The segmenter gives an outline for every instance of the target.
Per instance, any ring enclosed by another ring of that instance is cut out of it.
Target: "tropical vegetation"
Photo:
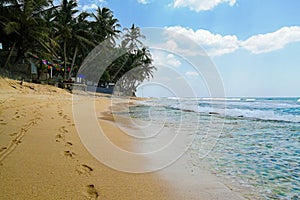
[[[118,19],[114,17],[113,13],[108,7],[99,7],[91,13],[83,11],[80,11],[76,0],[62,0],[60,4],[56,5],[50,0],[0,0],[0,41],[3,51],[7,52],[3,59],[2,64],[0,68],[4,68],[28,57],[28,55],[35,55],[36,57],[46,59],[54,63],[59,63],[62,68],[62,76],[64,80],[68,80],[77,73],[79,67],[91,50],[104,41],[109,41],[110,48],[119,49],[126,49],[126,52],[112,62],[104,72],[100,80],[104,84],[111,82],[115,83],[119,82],[122,87],[131,92],[136,90],[137,86],[143,81],[150,78],[155,70],[149,50],[141,41],[144,37],[141,33],[140,29],[134,25],[129,28],[125,28],[121,32],[121,26]],[[134,71],[130,75],[123,77],[128,71]],[[16,57],[12,60],[12,53],[17,53]]]

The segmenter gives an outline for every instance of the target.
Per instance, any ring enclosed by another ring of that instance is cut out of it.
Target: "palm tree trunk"
[[[127,56],[126,61],[124,61],[117,71],[113,76],[113,78],[111,78],[111,81],[113,81],[122,69],[124,66],[128,58]]]
[[[64,79],[66,79],[67,70],[66,65],[66,39],[65,37],[64,44]]]
[[[72,71],[74,66],[76,57],[77,55],[78,49],[78,45],[76,45],[76,46],[73,58],[71,67],[68,78],[69,80],[71,77]]]
[[[12,54],[15,48],[16,42],[14,42],[11,48],[5,61],[1,67],[1,68],[5,68],[9,62]]]
[[[111,78],[111,81],[113,81],[122,69],[124,67],[125,63],[123,63],[119,68],[117,72],[114,74],[113,78]]]

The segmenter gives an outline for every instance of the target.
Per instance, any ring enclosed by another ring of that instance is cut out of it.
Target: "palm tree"
[[[145,39],[146,37],[142,34],[141,33],[140,28],[135,26],[133,23],[130,29],[126,28],[123,29],[125,33],[123,37],[123,39],[122,44],[121,44],[123,48],[127,48],[131,51],[135,51],[133,50],[141,48],[144,46],[140,39]]]
[[[143,48],[136,51],[136,54],[131,54],[133,58],[132,60],[133,62],[131,67],[131,71],[129,74],[128,78],[122,83],[124,83],[123,87],[126,88],[127,95],[131,95],[134,94],[137,88],[144,80],[149,80],[152,76],[153,78],[153,73],[156,69],[152,64],[152,60],[150,52],[146,47],[143,47]]]
[[[140,55],[139,49],[141,48],[144,53],[147,53],[146,49],[140,39],[144,39],[146,38],[141,32],[140,28],[135,26],[136,25],[132,24],[131,28],[124,28],[125,33],[122,38],[124,39],[122,40],[120,48],[124,49],[128,52],[127,53],[123,55],[113,63],[111,67],[113,69],[111,70],[113,73],[112,80],[118,79],[127,71],[131,69],[125,69],[131,66],[132,68],[133,63],[137,61],[138,60],[135,55],[136,53],[138,56],[138,52]],[[148,52],[147,55],[149,56]]]
[[[137,88],[144,80],[150,79],[153,75],[153,71],[157,69],[152,65],[152,60],[150,52],[145,46],[141,49],[135,49],[134,52],[128,52],[117,59],[110,67],[110,73],[115,75],[112,77],[113,82],[117,82],[117,89],[119,93],[128,96],[134,95]]]
[[[73,24],[73,28],[71,42],[71,46],[72,44],[74,50],[73,55],[72,62],[70,70],[68,77],[69,80],[71,77],[74,66],[78,52],[79,49],[88,52],[97,45],[92,41],[92,37],[93,35],[90,31],[90,24],[87,20],[87,18],[91,15],[85,12],[81,12],[78,17],[75,18],[75,23]]]
[[[54,39],[59,43],[63,50],[62,51],[63,62],[64,68],[64,79],[66,79],[67,73],[67,46],[70,41],[72,37],[73,28],[76,23],[74,16],[76,14],[77,14],[78,10],[76,10],[77,6],[77,2],[73,0],[67,1],[69,0],[63,0],[59,8],[55,13],[54,26],[56,34]]]
[[[85,12],[80,13],[76,18],[75,15],[78,14],[78,10],[76,10],[77,4],[74,0],[63,0],[60,10],[56,13],[55,26],[57,30],[55,39],[61,44],[61,49],[63,49],[64,71],[64,78],[67,79],[67,63],[71,64],[70,73],[69,71],[68,79],[71,78],[72,72],[74,68],[75,63],[77,59],[78,51],[81,55],[79,57],[79,63],[82,62],[87,53],[91,50],[98,44],[103,41],[107,39],[112,39],[112,43],[118,36],[119,30],[116,29],[119,27],[118,21],[113,15],[112,11],[107,8],[102,8],[98,7],[95,13],[90,14]],[[88,21],[87,19],[90,15],[95,21]],[[73,55],[71,59],[68,57],[70,51]]]
[[[105,7],[102,8],[102,10],[99,6],[96,10],[96,14],[92,12],[92,16],[94,20],[91,23],[92,30],[94,34],[94,40],[99,43],[105,41],[103,40],[109,39],[113,45],[114,43],[115,45],[115,39],[117,39],[120,32],[118,29],[120,26],[119,22],[118,24],[118,19],[114,18],[113,13],[109,8]]]
[[[10,60],[13,51],[17,51],[17,58],[22,59],[27,52],[34,51],[43,54],[47,53],[53,55],[56,53],[50,47],[50,42],[54,43],[49,36],[49,27],[45,27],[45,22],[43,18],[43,12],[48,9],[51,9],[47,0],[21,0],[19,1],[7,1],[1,4],[1,9],[5,11],[6,16],[1,15],[2,32],[1,34],[8,38],[9,38],[9,42],[4,42],[6,47],[10,49],[5,62],[3,63],[2,67],[6,66]]]
[[[117,52],[114,56],[122,54],[122,56],[115,60],[104,72],[100,68],[98,73],[92,68],[86,70],[94,77],[95,73],[103,74],[101,81],[105,82],[110,81],[116,82],[120,80],[127,91],[134,91],[142,81],[151,77],[155,68],[152,64],[152,59],[149,51],[140,40],[146,37],[141,34],[140,29],[133,24],[129,29],[125,28],[122,42],[120,46],[116,47],[116,40],[120,35],[118,19],[113,16],[113,12],[108,8],[97,8],[95,13],[90,14],[85,12],[78,13],[76,0],[63,0],[59,6],[54,6],[50,0],[0,0],[0,41],[4,49],[10,51],[7,55],[6,60],[2,66],[7,66],[13,52],[16,51],[20,59],[28,52],[36,54],[40,57],[51,60],[63,58],[64,72],[64,78],[70,78],[75,67],[74,66],[80,64],[88,54],[96,45],[101,44],[99,50],[103,50],[103,59],[98,60],[106,65],[109,65],[109,54]],[[130,70],[135,72],[124,78],[123,75]],[[71,65],[69,74],[67,74],[67,64]],[[92,17],[92,21],[88,21],[89,17]]]

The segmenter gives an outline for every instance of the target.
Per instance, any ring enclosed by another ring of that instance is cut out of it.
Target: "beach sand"
[[[72,95],[64,90],[50,86],[27,83],[20,84],[20,81],[0,78],[0,199],[134,199],[201,199],[205,200],[214,199],[244,199],[241,195],[233,188],[205,170],[189,166],[188,161],[189,157],[185,155],[172,165],[156,172],[137,174],[125,173],[110,168],[101,163],[90,154],[82,143],[76,129],[72,111]],[[112,142],[131,151],[131,142],[129,137],[115,137],[120,130],[115,124],[110,112],[111,100],[105,95],[99,95],[97,102],[97,110],[100,114],[99,122]],[[148,165],[147,162],[141,164]]]

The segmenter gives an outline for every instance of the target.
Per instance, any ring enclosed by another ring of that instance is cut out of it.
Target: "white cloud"
[[[170,53],[166,54],[165,52],[155,50],[151,52],[153,60],[155,65],[159,65],[175,67],[177,68],[178,67],[182,64],[175,56],[175,55]]]
[[[187,37],[193,41],[198,45],[199,45],[204,48],[207,53],[211,56],[222,55],[224,54],[233,52],[239,48],[239,42],[238,38],[234,35],[229,35],[223,36],[219,34],[214,34],[206,30],[201,29],[194,31],[191,29],[184,28],[179,26],[173,26],[175,27],[170,27],[166,28],[166,33],[170,38],[170,39],[167,43],[168,47],[174,50],[177,48],[178,51],[178,45],[177,43],[181,41],[186,40],[185,38]],[[191,50],[191,52],[185,52],[189,55],[195,55],[195,51]]]
[[[139,3],[144,4],[148,4],[149,2],[149,0],[137,0],[138,2]]]
[[[171,66],[175,67],[179,67],[181,64],[182,63],[178,60],[176,58],[174,55],[175,54],[168,54],[166,58],[167,60],[167,64],[169,64]]]
[[[198,75],[200,74],[195,71],[187,71],[185,74],[185,75],[190,76],[200,76]]]
[[[300,27],[298,26],[294,26],[290,27],[284,27],[276,31],[271,33],[255,35],[251,37],[245,41],[241,42],[241,46],[246,49],[252,53],[256,54],[270,52],[276,50],[282,49],[286,45],[290,43],[300,41]]]
[[[84,11],[89,10],[96,9],[99,7],[97,5],[93,3],[94,4],[88,4],[83,6],[82,9]]]
[[[205,51],[209,56],[220,56],[226,54],[232,53],[240,49],[245,49],[249,51],[254,54],[265,53],[277,50],[284,48],[287,44],[300,41],[300,26],[284,27],[274,32],[263,34],[255,35],[243,41],[238,39],[236,35],[226,35],[214,34],[207,30],[199,29],[195,31],[191,29],[178,26],[171,27],[165,27],[165,34],[167,38],[165,43],[158,46],[161,48],[167,48],[168,50],[176,52],[182,55],[192,56],[205,55]],[[199,48],[202,47],[203,49]]]
[[[191,10],[194,11],[198,12],[203,11],[210,10],[222,3],[229,3],[230,6],[233,6],[236,2],[236,0],[174,0],[172,5],[173,5],[174,8],[187,7]]]

